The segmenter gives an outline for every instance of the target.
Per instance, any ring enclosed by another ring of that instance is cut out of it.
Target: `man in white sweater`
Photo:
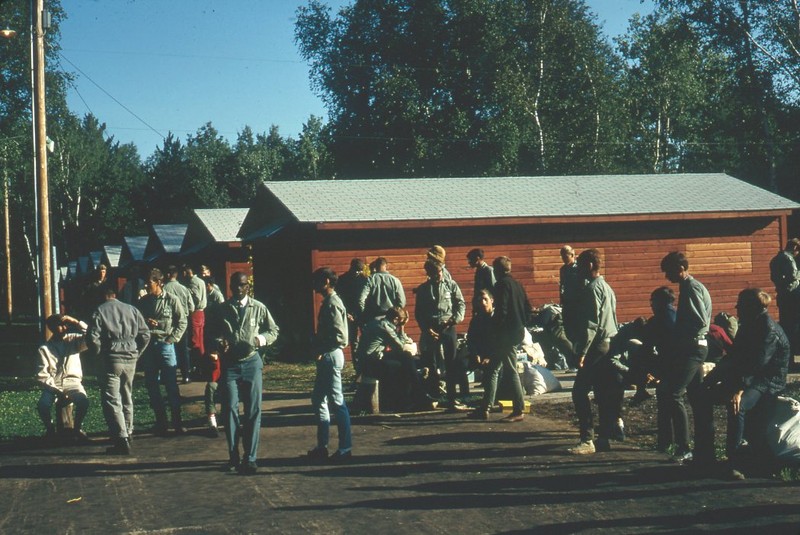
[[[87,349],[85,338],[87,324],[67,315],[55,314],[47,318],[46,323],[47,327],[53,334],[52,338],[38,348],[39,357],[37,378],[43,389],[37,408],[49,438],[55,438],[55,430],[51,416],[51,410],[54,403],[57,408],[73,403],[75,408],[73,433],[79,443],[89,442],[87,435],[80,429],[87,411],[89,402],[82,383],[82,368],[79,354]],[[72,326],[79,332],[68,332]]]

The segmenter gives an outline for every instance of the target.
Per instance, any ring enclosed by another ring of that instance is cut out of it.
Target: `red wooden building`
[[[412,290],[424,280],[422,265],[428,248],[436,243],[447,248],[447,267],[462,289],[467,303],[471,302],[473,277],[464,255],[473,247],[483,248],[489,261],[502,254],[512,258],[514,276],[524,285],[534,306],[558,300],[559,248],[568,242],[578,251],[595,246],[602,252],[605,264],[603,272],[618,296],[618,319],[623,322],[649,313],[649,293],[658,286],[668,284],[660,270],[660,260],[668,251],[681,250],[690,258],[690,271],[710,289],[715,311],[733,312],[737,293],[749,285],[771,290],[768,261],[787,240],[787,219],[800,205],[725,174],[676,174],[537,177],[516,177],[266,182],[240,230],[240,237],[253,246],[255,295],[267,302],[294,350],[302,352],[314,325],[319,299],[311,295],[310,274],[320,266],[330,266],[340,273],[347,270],[351,257],[361,257],[368,262],[379,256],[387,257],[390,271],[403,281],[412,318],[415,299]],[[407,331],[416,338],[419,330],[412,320]]]
[[[240,271],[252,276],[252,267],[249,261],[250,249],[244,246],[237,234],[249,210],[242,208],[225,208],[223,209],[195,209],[190,219],[181,248],[182,262],[189,263],[197,270],[200,264],[208,265],[218,285],[226,296],[230,297],[228,282],[232,274]]]

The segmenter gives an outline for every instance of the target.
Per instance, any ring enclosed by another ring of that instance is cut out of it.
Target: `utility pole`
[[[37,178],[38,233],[39,237],[38,251],[40,256],[41,304],[41,321],[53,314],[52,280],[50,236],[50,220],[47,152],[45,89],[45,58],[44,41],[45,31],[49,26],[49,13],[44,12],[44,0],[31,0],[33,38],[34,88],[33,105],[35,111],[34,115],[35,147]]]

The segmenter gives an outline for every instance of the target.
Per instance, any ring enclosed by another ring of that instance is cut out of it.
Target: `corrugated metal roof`
[[[722,173],[686,174],[612,175],[523,177],[439,178],[267,182],[264,186],[275,195],[300,222],[337,222],[411,220],[473,219],[512,217],[542,217],[698,213],[741,211],[790,210],[800,208],[797,203]]]
[[[162,246],[165,253],[179,253],[181,248],[188,224],[168,224],[166,225],[152,225],[153,231]]]
[[[200,221],[205,227],[211,235],[215,242],[231,242],[240,241],[237,234],[249,210],[245,208],[223,208],[221,209],[195,209],[194,211]]]
[[[127,248],[131,255],[133,261],[139,261],[143,259],[146,247],[149,237],[147,236],[126,236],[124,239]]]

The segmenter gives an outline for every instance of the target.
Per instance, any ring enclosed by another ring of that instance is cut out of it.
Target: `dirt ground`
[[[576,442],[577,432],[570,422],[547,417],[544,405],[520,423],[502,424],[496,414],[490,422],[467,421],[463,414],[430,413],[410,415],[385,415],[355,418],[353,423],[354,457],[349,465],[313,465],[303,455],[314,443],[315,431],[307,395],[268,392],[265,396],[258,474],[248,477],[223,473],[226,458],[224,437],[208,438],[198,418],[188,435],[168,438],[137,434],[131,458],[112,458],[104,455],[105,439],[96,436],[89,446],[48,448],[35,440],[0,452],[0,533],[556,533],[750,533],[762,527],[769,534],[800,533],[800,491],[798,485],[761,477],[735,481],[696,477],[664,455],[626,443],[616,444],[612,452],[583,457],[570,456],[564,451]],[[203,385],[194,383],[180,387],[189,402],[198,401]]]

